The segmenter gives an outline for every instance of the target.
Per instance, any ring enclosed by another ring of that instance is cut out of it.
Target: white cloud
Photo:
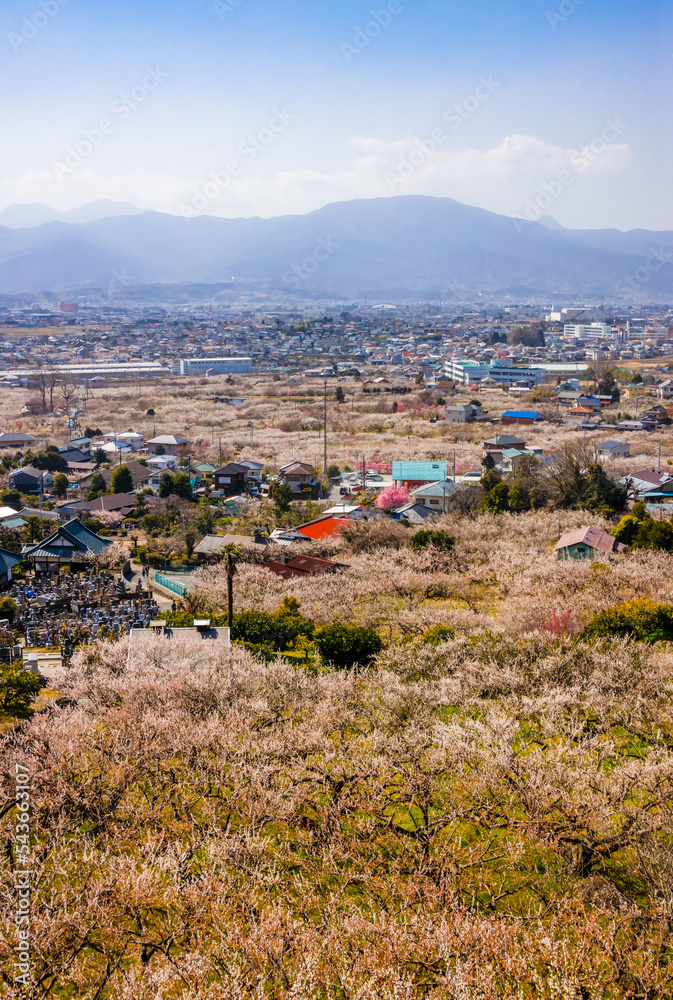
[[[0,199],[5,203],[44,203],[62,211],[99,199],[126,200],[141,208],[173,212],[176,203],[190,188],[190,183],[181,178],[156,172],[137,170],[105,177],[91,170],[76,170],[60,179],[52,172],[32,172],[15,179],[8,179],[0,182]]]
[[[506,135],[498,144],[489,149],[455,148],[456,137],[449,133],[445,142],[437,143],[421,137],[388,141],[372,137],[353,137],[348,146],[356,155],[333,171],[293,169],[271,172],[271,164],[260,160],[244,167],[218,198],[208,202],[207,212],[224,216],[273,215],[308,212],[334,201],[406,194],[445,196],[507,214],[520,215],[521,205],[544,183],[552,180],[563,170],[573,171],[573,198],[582,184],[591,184],[591,177],[623,169],[629,158],[628,145],[594,141],[596,152],[566,149],[526,134]],[[43,202],[62,210],[101,198],[128,200],[139,207],[179,214],[181,203],[190,202],[195,192],[202,188],[209,176],[207,169],[196,182],[169,174],[138,169],[104,177],[87,168],[74,171],[61,180],[49,172],[34,172],[0,184],[1,202]]]

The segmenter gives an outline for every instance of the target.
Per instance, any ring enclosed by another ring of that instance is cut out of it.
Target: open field
[[[234,386],[227,385],[224,377],[208,379],[162,379],[160,384],[142,383],[140,396],[136,387],[124,386],[96,390],[80,414],[81,424],[108,430],[134,429],[149,438],[155,433],[176,433],[189,439],[193,460],[228,461],[235,456],[265,463],[269,471],[292,460],[302,460],[322,469],[323,382],[293,384],[236,376]],[[328,383],[328,461],[353,468],[364,454],[367,466],[399,460],[452,461],[455,449],[458,469],[477,469],[481,456],[481,440],[498,433],[518,434],[533,446],[554,452],[582,435],[575,429],[546,422],[534,427],[510,427],[504,431],[489,424],[460,426],[429,422],[429,416],[443,416],[443,407],[435,405],[438,394],[416,393],[406,396],[364,394],[360,384],[349,379],[344,385],[345,403],[334,402],[335,383]],[[31,395],[24,390],[0,389],[0,422],[7,430],[19,428],[36,436],[40,445],[65,442],[71,436],[62,422],[37,417],[16,417],[24,399]],[[455,400],[463,403],[479,394],[485,408],[499,414],[504,409],[538,409],[557,418],[556,406],[491,390],[475,394],[465,389]],[[629,433],[632,455],[653,455],[656,450],[651,434]],[[626,399],[605,413],[606,419],[616,419],[618,411],[633,413],[655,399],[642,396],[640,400]],[[248,397],[242,407],[210,402],[215,395]],[[662,461],[673,460],[673,435],[662,436]],[[586,433],[588,442],[614,437],[619,432],[602,430]],[[253,442],[251,446],[249,424],[253,423]],[[147,409],[155,410],[155,416],[147,416]]]

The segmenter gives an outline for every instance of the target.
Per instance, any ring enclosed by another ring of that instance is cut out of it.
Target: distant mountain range
[[[577,295],[598,301],[673,301],[673,231],[568,230],[548,217],[531,224],[450,200],[415,195],[335,203],[305,215],[231,220],[206,215],[191,219],[155,212],[144,212],[124,202],[98,202],[62,214],[40,205],[15,205],[0,212],[0,293],[113,291],[159,283],[221,284],[312,298],[357,298],[365,295],[394,301],[406,298],[463,299],[478,294],[562,299]]]

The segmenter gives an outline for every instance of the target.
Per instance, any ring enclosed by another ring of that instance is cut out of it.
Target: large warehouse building
[[[208,357],[206,358],[189,358],[180,360],[173,369],[173,374],[186,375],[203,375],[209,372],[220,374],[249,373],[252,369],[252,357]]]

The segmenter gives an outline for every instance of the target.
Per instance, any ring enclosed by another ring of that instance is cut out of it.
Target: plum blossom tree
[[[115,511],[102,510],[97,512],[96,513],[96,518],[104,527],[112,529],[117,528],[123,523],[123,515]]]
[[[404,505],[410,501],[410,497],[406,487],[399,487],[393,484],[385,488],[377,498],[375,502],[376,507],[383,510],[387,510]]]

